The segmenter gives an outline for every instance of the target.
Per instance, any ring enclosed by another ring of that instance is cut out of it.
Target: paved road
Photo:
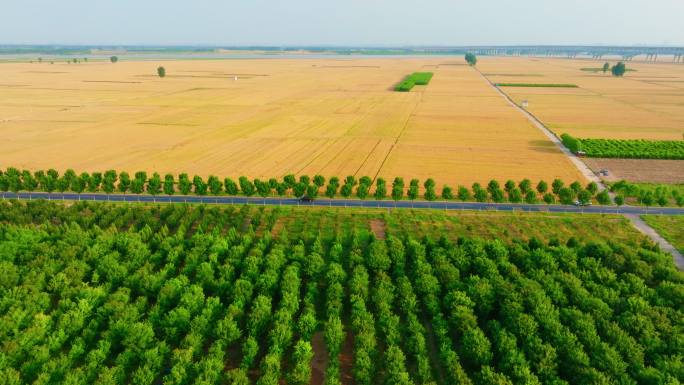
[[[633,214],[638,215],[651,214],[684,215],[684,208],[664,207],[654,207],[650,208],[630,206],[599,206],[579,207],[568,205],[525,204],[503,203],[492,203],[437,201],[432,202],[422,201],[364,200],[342,199],[319,199],[309,202],[302,202],[294,198],[273,198],[210,196],[183,196],[177,195],[169,196],[163,195],[157,196],[132,194],[68,193],[22,192],[18,193],[8,192],[2,192],[0,197],[4,199],[20,199],[29,200],[42,199],[51,200],[129,202],[164,203],[242,204],[281,206],[351,207],[364,208],[400,208],[454,210],[480,210],[567,213],[610,214]]]

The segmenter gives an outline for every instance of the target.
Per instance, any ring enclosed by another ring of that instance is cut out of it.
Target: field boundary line
[[[398,143],[399,140],[403,135],[406,130],[411,119],[414,115],[416,110],[422,101],[424,93],[424,89],[420,93],[420,97],[412,109],[405,122],[401,130],[395,139],[394,143],[391,146],[382,162],[378,168],[378,170],[373,178],[372,182],[374,183],[380,173],[386,162]]]
[[[305,169],[311,165],[320,157],[331,147],[338,142],[341,138],[342,137],[340,137],[332,139],[332,144],[330,140],[323,146],[322,146],[318,149],[319,151],[320,152],[313,157],[303,166],[294,174],[296,175],[300,175],[304,169]]]
[[[359,173],[368,161],[368,160],[377,148],[382,141],[381,137],[376,143],[371,150],[367,155],[354,174],[354,176],[358,176]],[[374,178],[372,182],[374,182],[376,178]]]
[[[349,137],[343,137],[345,136],[338,138],[338,141],[341,141],[343,139],[348,139],[347,143],[346,144],[345,143],[343,148],[339,151],[324,164],[320,169],[320,170],[324,170],[332,164],[340,155],[345,154],[346,149],[351,145],[354,139],[355,138]]]

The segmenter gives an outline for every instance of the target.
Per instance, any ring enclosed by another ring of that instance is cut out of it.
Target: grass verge
[[[680,216],[650,215],[645,215],[641,218],[652,227],[664,238],[682,253],[684,253],[684,217]]]

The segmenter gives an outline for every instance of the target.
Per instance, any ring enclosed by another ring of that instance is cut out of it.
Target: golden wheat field
[[[349,175],[434,179],[440,184],[466,184],[494,179],[550,179],[583,180],[582,176],[550,141],[502,98],[477,71],[461,64],[462,58],[320,59],[273,59],[101,62],[73,64],[59,63],[0,63],[0,159],[1,167],[13,166],[30,169],[72,168],[78,171],[126,170],[132,172],[140,170],[222,176],[279,177],[288,173],[345,177]],[[432,82],[407,93],[392,92],[392,86],[413,71],[434,71]],[[155,69],[164,65],[168,76],[159,79]]]
[[[627,68],[635,70],[626,73],[624,78],[615,78],[609,73],[586,71],[591,68],[601,68],[606,61],[615,64],[617,59],[589,60],[574,60],[554,58],[482,58],[478,63],[478,67],[494,83],[539,83],[576,84],[580,88],[539,88],[501,87],[517,104],[526,99],[529,103],[528,110],[558,134],[566,133],[583,138],[682,140],[684,133],[684,64],[627,62]]]

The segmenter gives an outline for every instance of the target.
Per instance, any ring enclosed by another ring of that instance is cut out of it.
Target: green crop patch
[[[606,158],[639,159],[669,159],[673,160],[684,159],[684,141],[639,140],[621,139],[579,139],[564,133],[561,137],[565,145],[574,152],[582,151],[587,157]]]
[[[540,88],[578,88],[578,85],[572,84],[557,84],[535,83],[496,83],[495,85],[498,87],[517,87]]]
[[[400,83],[395,86],[395,91],[402,92],[407,92],[411,90],[415,85],[427,85],[430,81],[433,76],[433,72],[415,72],[410,75],[406,76]]]

